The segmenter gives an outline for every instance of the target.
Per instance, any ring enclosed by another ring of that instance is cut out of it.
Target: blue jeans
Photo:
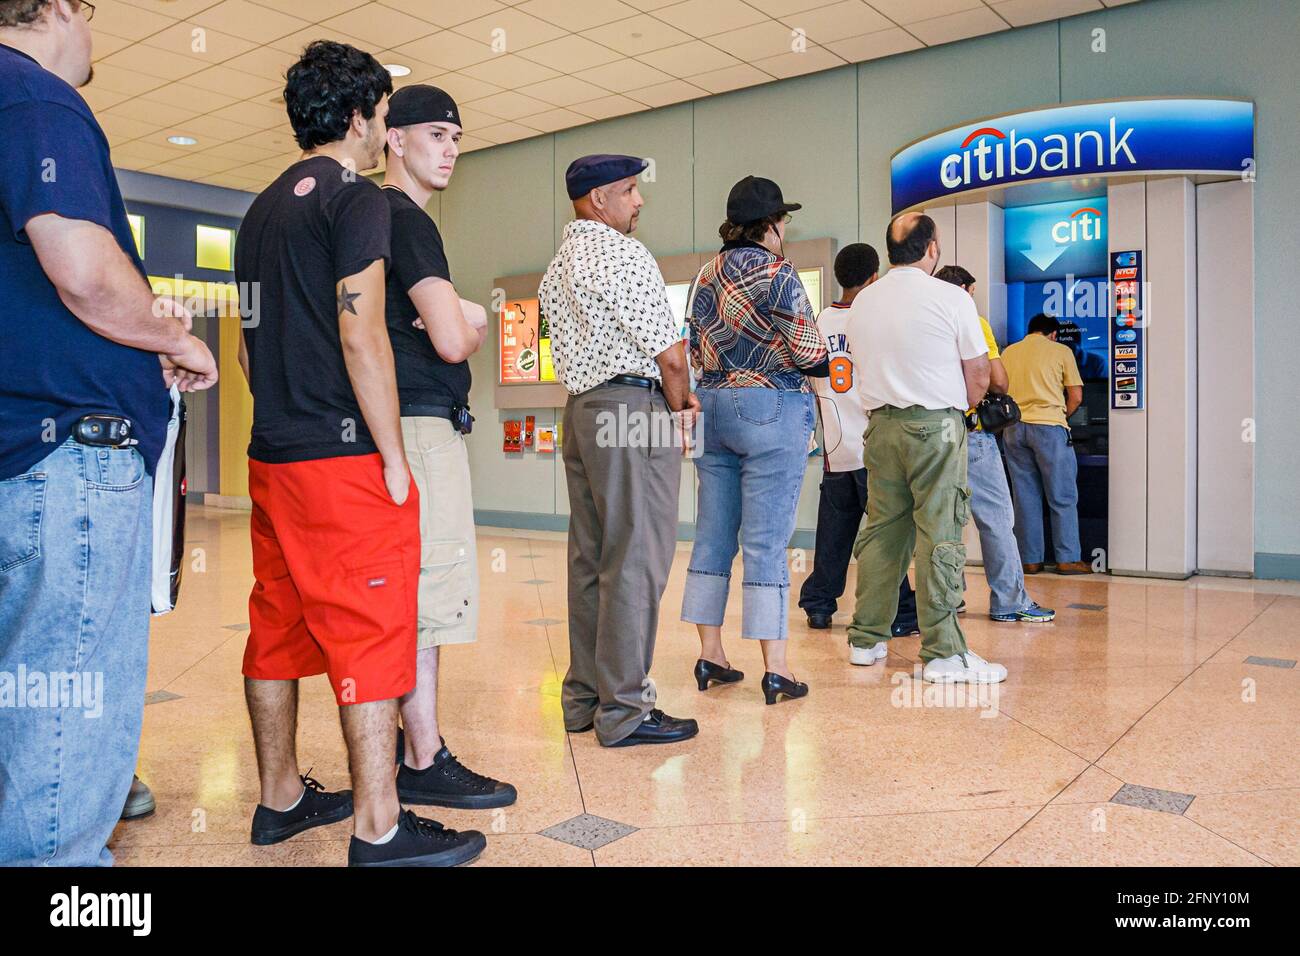
[[[990,613],[995,614],[1013,613],[1027,608],[1031,602],[1026,592],[1020,553],[1013,529],[1015,518],[1011,497],[996,439],[992,434],[980,430],[968,433],[968,483],[971,493],[970,509],[978,531],[986,578],[990,587]]]
[[[813,428],[814,400],[810,393],[764,388],[700,388],[699,393],[705,448],[695,464],[699,481],[696,534],[684,591],[682,621],[719,627],[724,619],[733,562],[738,549],[743,549],[742,637],[766,640],[786,639],[789,578],[786,550],[794,529],[796,508],[808,455],[808,440]]]
[[[113,858],[106,845],[122,811],[136,764],[144,702],[150,610],[152,483],[138,450],[97,448],[68,441],[22,475],[0,481],[0,758],[0,865],[111,866]]]
[[[1080,546],[1077,510],[1077,459],[1066,428],[1055,425],[1028,424],[1022,422],[1008,427],[1001,433],[1014,491],[1015,530],[1021,556],[1024,563],[1037,564],[1044,561],[1043,500],[1045,495],[1050,513],[1056,563],[1080,561]]]

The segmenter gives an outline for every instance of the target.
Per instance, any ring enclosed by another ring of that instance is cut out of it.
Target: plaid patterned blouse
[[[691,359],[701,388],[760,387],[808,392],[812,390],[801,369],[809,369],[828,360],[825,345],[817,329],[813,308],[792,263],[753,242],[727,243],[714,259],[703,267],[697,279],[697,290],[688,315]]]

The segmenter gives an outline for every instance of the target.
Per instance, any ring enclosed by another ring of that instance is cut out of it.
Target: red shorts
[[[419,500],[414,480],[404,506],[394,505],[383,479],[381,456],[373,454],[280,464],[249,461],[249,484],[252,503],[251,532],[255,584],[249,600],[250,631],[243,662],[243,675],[257,680],[288,680],[326,673],[340,705],[400,698],[414,687],[416,678],[417,606],[420,555]]]

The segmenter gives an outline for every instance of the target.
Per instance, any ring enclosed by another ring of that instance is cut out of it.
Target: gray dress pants
[[[565,728],[573,732],[593,724],[600,743],[609,746],[631,734],[655,704],[655,690],[649,679],[661,601],[675,551],[678,499],[682,460],[680,448],[664,443],[664,417],[670,414],[662,392],[635,386],[609,385],[568,398],[563,421],[563,452],[571,513],[568,543],[568,602],[570,665],[561,690]]]

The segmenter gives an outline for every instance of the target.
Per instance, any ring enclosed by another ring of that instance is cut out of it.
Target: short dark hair
[[[891,220],[886,233],[886,243],[889,262],[894,265],[910,265],[924,258],[928,244],[937,237],[937,228],[933,219],[926,214],[903,213]],[[914,216],[911,227],[895,239],[895,226],[903,217]]]
[[[783,220],[785,213],[778,213],[758,220],[741,224],[734,223],[728,219],[721,224],[718,231],[720,237],[725,242],[744,240],[756,243],[761,243],[770,228]]]
[[[935,273],[934,277],[961,287],[966,290],[977,281],[969,271],[958,265],[949,265],[941,268]]]
[[[852,243],[840,250],[834,261],[834,273],[836,280],[842,288],[846,289],[864,285],[871,277],[879,271],[879,255],[873,247],[865,243]]]
[[[34,23],[42,17],[51,0],[0,0],[0,28],[9,28],[26,26]]]
[[[308,45],[299,60],[287,71],[284,97],[297,144],[305,150],[345,139],[354,112],[359,110],[365,119],[373,119],[377,105],[384,95],[392,92],[392,76],[372,55],[349,45],[332,41],[318,40]]]
[[[1028,333],[1040,333],[1045,335],[1049,335],[1060,330],[1060,323],[1057,318],[1051,316],[1045,313],[1039,313],[1032,317],[1028,324]]]

